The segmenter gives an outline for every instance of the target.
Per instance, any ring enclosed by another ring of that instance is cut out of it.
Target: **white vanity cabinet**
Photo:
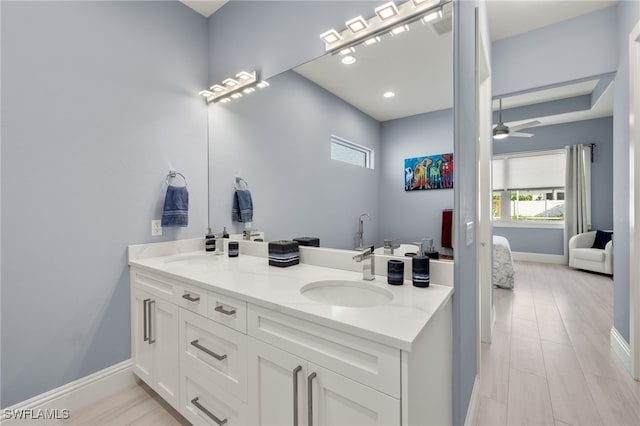
[[[400,424],[400,401],[341,375],[263,342],[249,337],[249,376],[253,382],[250,388],[250,416],[251,424],[260,425],[282,425],[286,424],[299,425],[389,425]]]
[[[133,371],[159,394],[164,399],[174,407],[178,405],[179,380],[178,323],[178,306],[133,286],[131,299],[132,311],[132,349]]]

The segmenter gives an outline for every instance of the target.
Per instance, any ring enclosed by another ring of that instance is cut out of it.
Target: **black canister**
[[[205,237],[205,251],[207,252],[211,252],[215,251],[216,245],[216,240],[214,235],[211,231],[210,227],[207,234]]]
[[[429,287],[430,280],[429,269],[429,262],[430,258],[427,256],[414,256],[412,259],[412,275],[413,285],[417,287]]]
[[[238,257],[239,253],[239,243],[236,241],[229,241],[228,244],[228,257]]]
[[[388,284],[393,285],[402,285],[404,281],[404,262],[400,260],[393,259],[388,261],[387,266],[387,278]]]

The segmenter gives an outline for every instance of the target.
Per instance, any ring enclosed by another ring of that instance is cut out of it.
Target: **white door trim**
[[[630,333],[631,361],[632,366],[631,373],[635,379],[640,379],[640,262],[635,261],[640,254],[640,186],[637,182],[636,175],[640,178],[640,64],[640,20],[631,32],[629,40],[629,146],[630,159],[629,184],[630,191],[629,195],[630,211],[629,224],[630,240],[629,255]]]

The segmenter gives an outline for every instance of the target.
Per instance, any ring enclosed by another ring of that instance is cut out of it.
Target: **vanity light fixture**
[[[320,37],[326,44],[332,44],[337,42],[341,40],[342,39],[341,35],[334,29],[333,29],[321,34]]]
[[[250,72],[242,71],[236,75],[235,78],[227,78],[223,80],[221,84],[215,84],[210,87],[210,90],[204,90],[198,93],[206,99],[207,103],[219,101],[225,103],[243,96],[241,92],[248,94],[254,92],[255,90],[254,86],[258,85],[257,72]]]
[[[393,1],[384,4],[374,9],[375,14],[383,21],[392,17],[398,15],[399,11],[397,7]]]
[[[375,15],[367,21],[361,16],[346,21],[346,29],[340,32],[332,29],[319,35],[325,44],[325,51],[332,53],[341,52],[345,49],[363,44],[367,46],[381,41],[380,36],[387,33],[398,34],[407,30],[406,24],[416,21],[427,15],[430,21],[442,15],[441,4],[447,3],[447,0],[408,0],[398,5],[391,1],[374,8]],[[437,14],[432,17],[433,12]]]
[[[340,55],[344,56],[349,55],[355,52],[355,49],[352,47],[348,48],[347,48],[340,51]]]
[[[355,34],[356,33],[365,29],[368,28],[368,24],[366,20],[361,16],[352,19],[346,22],[345,24],[350,31]]]

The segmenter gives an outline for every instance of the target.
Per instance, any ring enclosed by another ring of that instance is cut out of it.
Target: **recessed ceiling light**
[[[331,44],[336,42],[342,39],[341,35],[334,29],[332,29],[322,34],[321,33],[320,38],[327,44]]]
[[[264,88],[269,86],[269,83],[266,81],[262,81],[256,85],[258,86],[256,87],[260,88]]]
[[[427,23],[435,20],[442,17],[442,10],[440,9],[436,11],[428,14],[423,17],[422,19],[424,23]]]
[[[356,62],[356,58],[355,57],[351,55],[347,55],[342,58],[341,61],[343,64],[348,65],[354,64]]]
[[[395,93],[391,91],[388,91],[383,94],[384,99],[385,98],[393,98],[395,95]]]
[[[356,33],[365,29],[368,28],[368,24],[366,20],[361,16],[359,16],[346,22],[345,24],[349,29],[352,33]]]
[[[377,16],[383,21],[387,19],[397,15],[399,12],[397,7],[393,1],[384,4],[374,9]]]
[[[404,32],[409,31],[409,26],[405,24],[392,29],[390,33],[394,36],[400,34]]]

